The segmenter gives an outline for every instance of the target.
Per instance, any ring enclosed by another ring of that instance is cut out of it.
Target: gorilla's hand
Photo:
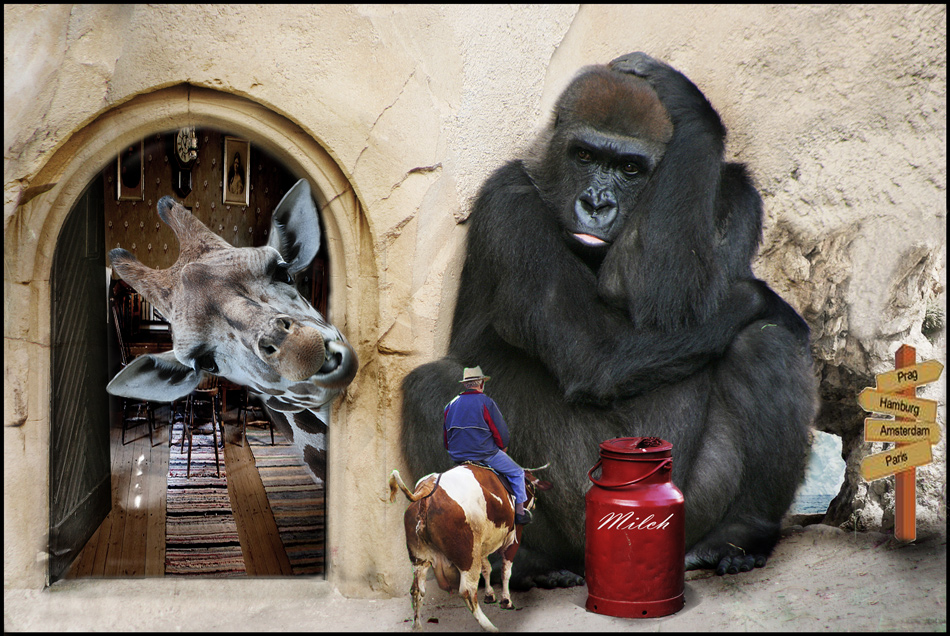
[[[634,52],[618,57],[609,63],[609,67],[615,71],[633,74],[643,78],[647,78],[656,73],[656,69],[666,66],[666,65],[645,53],[641,52]]]

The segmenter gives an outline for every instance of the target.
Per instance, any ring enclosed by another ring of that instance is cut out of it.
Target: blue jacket
[[[444,408],[444,444],[451,458],[457,462],[469,460],[483,461],[488,459],[509,443],[509,431],[498,407],[494,401],[482,392],[474,390],[463,391]]]

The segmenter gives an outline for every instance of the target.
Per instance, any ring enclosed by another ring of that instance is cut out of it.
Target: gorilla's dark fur
[[[414,477],[450,468],[441,433],[443,406],[459,392],[463,366],[479,366],[492,378],[485,390],[499,405],[513,433],[509,453],[524,467],[552,464],[545,477],[555,484],[524,533],[524,546],[534,554],[523,576],[564,568],[582,574],[584,547],[584,494],[589,486],[587,471],[597,461],[600,441],[623,436],[658,436],[673,443],[674,482],[685,494],[687,566],[733,573],[764,565],[779,536],[779,524],[802,478],[808,451],[808,429],[818,403],[806,324],[792,308],[752,274],[750,263],[761,237],[761,201],[743,165],[723,162],[725,127],[702,93],[678,71],[639,52],[581,72],[558,100],[552,123],[529,157],[502,165],[484,184],[470,217],[466,253],[447,357],[415,369],[403,382],[403,447]],[[534,581],[549,586],[552,580],[539,575]]]

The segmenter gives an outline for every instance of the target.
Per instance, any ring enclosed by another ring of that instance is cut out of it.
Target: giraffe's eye
[[[292,285],[294,284],[294,280],[292,276],[289,272],[289,267],[284,263],[279,263],[275,269],[272,278],[273,281]]]
[[[200,369],[215,374],[219,371],[218,367],[215,361],[213,353],[207,353],[197,359],[197,363]]]

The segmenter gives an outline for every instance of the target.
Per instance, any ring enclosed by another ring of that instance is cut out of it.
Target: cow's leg
[[[425,592],[425,585],[426,575],[430,564],[428,561],[420,560],[414,564],[414,576],[411,591],[412,603],[414,614],[413,625],[413,629],[421,629],[421,613]]]
[[[510,598],[509,585],[512,569],[513,561],[520,545],[521,531],[521,526],[516,526],[516,536],[514,542],[502,551],[503,560],[502,565],[502,597],[499,606],[503,609],[515,609]]]
[[[471,612],[482,628],[493,633],[499,631],[495,627],[483,613],[478,603],[477,594],[477,587],[481,572],[480,564],[475,564],[470,570],[462,572],[460,587],[460,594]]]
[[[485,588],[483,596],[483,601],[487,604],[495,603],[497,600],[495,596],[494,591],[490,583],[491,569],[491,565],[488,559],[484,558],[482,561],[482,567],[481,571],[484,582]]]

